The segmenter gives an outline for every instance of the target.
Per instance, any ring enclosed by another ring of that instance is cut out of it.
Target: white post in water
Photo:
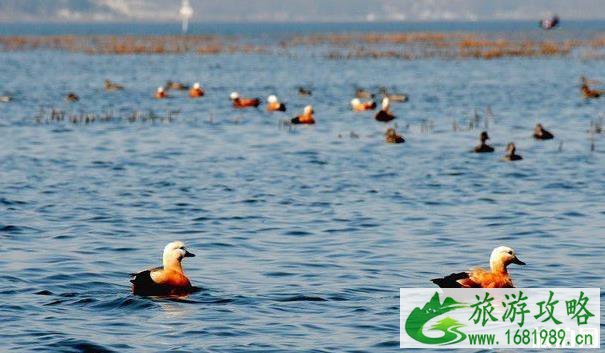
[[[193,10],[189,3],[189,0],[182,0],[182,5],[180,10],[180,14],[182,19],[182,33],[186,33],[188,29],[188,23],[193,14]]]

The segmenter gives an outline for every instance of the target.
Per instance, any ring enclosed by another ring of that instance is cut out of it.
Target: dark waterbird
[[[541,123],[538,123],[535,127],[533,136],[535,139],[544,140],[553,139],[554,135],[550,132],[545,129]]]
[[[483,131],[480,135],[480,144],[474,148],[474,152],[479,153],[487,153],[494,152],[494,148],[486,143],[486,141],[490,138],[487,132]]]
[[[508,161],[516,161],[521,160],[524,158],[516,153],[516,148],[515,144],[511,142],[507,145],[506,154],[503,158],[503,160]]]

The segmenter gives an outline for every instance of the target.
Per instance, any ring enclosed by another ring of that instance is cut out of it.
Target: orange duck
[[[507,270],[507,266],[511,264],[524,265],[526,264],[518,259],[513,249],[501,245],[493,250],[490,257],[490,271],[480,268],[476,268],[466,272],[454,273],[442,278],[431,279],[431,281],[442,288],[514,288],[512,280]]]
[[[304,108],[303,114],[292,119],[291,118],[291,123],[294,124],[315,124],[315,121],[313,116],[314,112],[314,111],[311,105],[309,105]]]
[[[284,112],[286,111],[286,107],[284,103],[279,102],[278,98],[274,95],[270,95],[267,99],[267,108],[266,106],[267,111],[271,112],[278,111]]]
[[[195,82],[192,87],[189,91],[189,96],[193,98],[196,98],[204,96],[204,91],[201,87],[199,82]]]
[[[382,108],[375,116],[375,120],[383,122],[387,122],[392,120],[396,118],[390,111],[390,100],[388,97],[384,97],[382,101]]]
[[[160,86],[161,87],[158,87],[154,96],[157,99],[163,99],[168,97],[165,91],[164,87]]]
[[[376,107],[376,103],[373,101],[361,102],[360,98],[355,98],[351,100],[351,102],[352,110],[356,112],[366,111],[369,110],[374,110]]]
[[[230,96],[230,98],[232,101],[233,105],[235,108],[239,108],[258,107],[260,104],[260,99],[256,98],[241,98],[238,92],[232,92]]]
[[[164,249],[163,256],[163,266],[131,274],[133,278],[131,281],[133,294],[147,296],[184,295],[191,293],[195,289],[191,285],[190,281],[184,273],[181,262],[186,257],[194,257],[195,255],[187,251],[183,242],[179,241],[169,243]]]

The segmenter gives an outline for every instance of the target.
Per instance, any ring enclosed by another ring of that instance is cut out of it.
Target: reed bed
[[[312,47],[328,49],[322,53],[329,59],[365,59],[392,58],[406,60],[433,58],[451,58],[495,59],[509,57],[563,57],[577,54],[580,58],[600,60],[605,58],[605,33],[592,35],[591,38],[555,40],[517,37],[498,34],[413,32],[415,33],[373,33],[331,34],[296,36],[289,37],[278,43],[256,41],[251,38],[241,38],[230,36],[195,35],[179,36],[74,36],[70,35],[52,36],[0,36],[0,51],[17,51],[42,49],[81,52],[93,55],[102,54],[128,55],[135,54],[151,54],[155,55],[168,54],[195,53],[202,55],[215,55],[223,53],[292,53],[289,49]]]
[[[231,53],[238,52],[250,53],[255,52],[262,52],[263,48],[247,44],[238,43],[237,38],[213,36],[80,36],[62,35],[60,36],[0,36],[0,48],[5,51],[20,51],[42,49],[85,53],[94,55],[99,54],[129,55],[136,54],[177,54],[193,52],[200,54],[217,54],[225,52]]]

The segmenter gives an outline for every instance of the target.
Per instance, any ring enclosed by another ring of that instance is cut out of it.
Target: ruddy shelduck
[[[313,116],[314,112],[313,108],[311,105],[307,105],[304,109],[303,114],[291,119],[291,123],[294,124],[315,124],[315,121]]]
[[[266,107],[267,111],[271,112],[278,111],[284,112],[286,111],[286,107],[284,103],[279,102],[278,98],[274,95],[270,95],[267,99],[267,105]]]
[[[390,111],[390,100],[388,97],[384,97],[382,101],[382,108],[375,116],[375,120],[383,122],[387,122],[395,119],[396,118]]]
[[[160,86],[159,86],[156,91],[155,95],[153,96],[157,99],[162,99],[167,98],[167,95],[165,90],[164,87]]]
[[[123,86],[108,79],[107,79],[105,80],[104,81],[104,88],[106,91],[110,91],[123,90],[124,88]]]
[[[239,108],[258,107],[260,104],[260,99],[258,98],[241,98],[238,92],[232,92],[230,96],[232,103],[235,108]]]
[[[351,100],[351,106],[353,111],[358,112],[370,110],[374,110],[376,108],[376,104],[374,101],[370,101],[362,102],[359,98],[355,98]]]
[[[481,268],[476,268],[466,272],[454,273],[442,278],[431,279],[432,282],[443,288],[514,288],[513,282],[507,270],[507,266],[511,264],[526,265],[516,255],[514,250],[505,246],[500,246],[493,250],[490,257],[490,270],[486,270]]]
[[[196,98],[204,96],[204,91],[201,87],[199,82],[195,82],[189,91],[189,96],[193,98]]]
[[[163,266],[131,274],[134,278],[131,280],[133,293],[138,295],[149,296],[180,295],[185,295],[190,293],[195,289],[191,285],[190,281],[184,273],[181,262],[186,257],[194,257],[195,255],[187,251],[183,242],[179,241],[175,241],[166,245],[163,252]]]

